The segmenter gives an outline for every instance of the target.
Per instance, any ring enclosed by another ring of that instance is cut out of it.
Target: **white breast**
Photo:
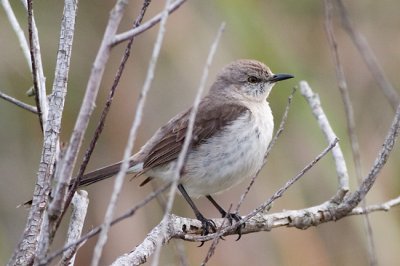
[[[264,156],[271,140],[273,129],[273,119],[270,107],[266,101],[249,107],[250,111],[239,117],[237,121],[226,127],[223,133],[215,135],[199,147],[189,155],[185,167],[185,173],[182,177],[182,183],[190,196],[196,197],[215,194],[223,191],[237,184],[244,179],[255,175],[262,165]]]

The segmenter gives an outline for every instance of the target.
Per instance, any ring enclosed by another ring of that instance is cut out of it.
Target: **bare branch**
[[[12,28],[17,36],[21,49],[26,60],[30,71],[32,71],[31,59],[30,55],[30,51],[27,40],[26,40],[24,32],[21,27],[16,18],[16,17],[8,0],[0,0],[1,4],[2,4],[8,19],[12,27]]]
[[[339,10],[342,24],[344,29],[345,29],[351,38],[354,44],[364,60],[369,70],[389,102],[394,111],[400,103],[400,99],[399,95],[386,76],[384,72],[375,55],[371,49],[366,39],[361,32],[357,30],[354,26],[342,1],[343,0],[336,0],[336,4]]]
[[[87,211],[88,204],[89,204],[88,194],[85,190],[81,190],[76,192],[72,200],[72,212],[69,226],[68,228],[66,245],[75,241],[81,237],[82,230],[84,223]],[[74,262],[78,246],[74,246],[76,247],[69,249],[64,252],[61,260],[57,265],[74,265]]]
[[[388,211],[393,207],[400,205],[400,196],[396,198],[388,201],[384,203],[380,204],[371,205],[366,207],[358,207],[353,209],[348,215],[365,215],[373,212],[380,211]]]
[[[71,178],[73,169],[75,165],[77,156],[83,140],[84,134],[86,130],[92,113],[95,106],[95,102],[99,89],[106,64],[109,57],[111,48],[110,43],[116,32],[123,15],[123,13],[127,5],[127,0],[118,0],[110,14],[110,17],[105,31],[104,36],[97,55],[89,78],[83,102],[75,125],[74,130],[65,153],[65,155],[58,165],[55,176],[57,183],[54,193],[54,199],[48,207],[49,216],[55,218],[60,216],[63,210],[67,192]]]
[[[313,114],[317,120],[320,127],[325,136],[326,140],[330,143],[337,138],[334,132],[331,127],[329,122],[321,106],[320,101],[318,95],[314,93],[306,81],[300,81],[300,90],[302,94],[305,98],[310,106]],[[335,163],[338,176],[339,185],[339,189],[335,197],[339,202],[345,196],[349,189],[349,182],[348,173],[346,165],[343,154],[341,150],[340,145],[338,145],[332,149],[332,153]]]
[[[29,37],[30,51],[32,70],[33,81],[33,85],[35,93],[35,97],[36,105],[38,112],[40,125],[43,131],[46,126],[47,121],[48,117],[48,111],[49,107],[48,105],[46,87],[45,80],[42,63],[40,48],[38,32],[34,18],[32,4],[32,0],[27,0],[26,2],[22,1],[26,7],[28,12],[28,27]]]
[[[355,170],[358,182],[359,185],[362,180],[362,175],[361,158],[358,139],[356,133],[356,129],[353,108],[343,68],[340,59],[335,35],[332,23],[332,18],[333,8],[331,0],[324,0],[325,12],[325,29],[332,56],[334,61],[339,90],[341,94],[345,109],[347,125],[347,129],[350,140]],[[365,230],[367,234],[369,259],[370,259],[370,265],[377,265],[377,259],[373,233],[368,214],[365,214],[363,217]],[[361,203],[363,207],[367,206],[364,198]]]
[[[200,236],[201,232],[201,222],[196,219],[184,218],[171,214],[168,218],[153,228],[144,241],[128,253],[121,255],[112,265],[116,266],[121,265],[139,265],[145,263],[155,250],[155,240],[158,239],[164,244],[173,238],[180,238],[189,241],[198,242],[207,241],[215,238],[211,235],[205,236]],[[242,229],[242,234],[246,234],[264,231],[270,231],[275,228],[284,227],[292,227],[304,230],[311,226],[317,226],[323,223],[334,221],[336,220],[336,208],[338,206],[331,202],[325,202],[323,204],[300,210],[286,210],[281,212],[270,214],[261,212],[246,221],[245,225]],[[362,215],[368,212],[387,211],[392,207],[400,205],[400,197],[382,204],[369,206],[365,209],[357,208],[343,216],[342,218],[354,215]],[[217,226],[225,230],[224,236],[233,235],[237,232],[230,226],[222,226],[227,221],[224,218],[212,219]],[[166,234],[162,234],[160,229],[165,225],[168,230]],[[225,231],[228,227],[231,230]]]
[[[223,32],[225,28],[225,23],[223,22],[220,27],[210,49],[200,82],[200,84],[189,116],[188,125],[187,129],[185,133],[185,137],[183,145],[179,155],[177,161],[174,171],[174,175],[173,182],[171,188],[169,192],[168,199],[163,219],[167,219],[171,211],[176,193],[178,182],[181,175],[182,170],[184,166],[186,156],[192,136],[196,115],[206,83],[208,75],[209,70],[221,37]],[[152,265],[154,266],[158,265],[159,261],[159,256],[161,248],[161,242],[158,242],[157,245],[154,258]],[[169,1],[166,5],[167,9],[169,5]],[[162,231],[165,231],[165,228],[162,228]],[[168,14],[168,11],[165,12]]]
[[[345,215],[358,205],[360,202],[366,195],[371,188],[384,165],[385,165],[390,153],[394,146],[398,136],[400,129],[400,104],[398,107],[391,126],[380,151],[368,175],[364,178],[356,191],[350,194],[345,197],[343,202],[338,206],[338,210],[337,214],[339,218]]]
[[[129,160],[136,138],[137,131],[142,120],[142,116],[147,94],[150,89],[152,81],[154,77],[154,73],[165,32],[165,28],[167,20],[169,14],[167,9],[171,0],[167,0],[165,6],[160,24],[159,32],[156,39],[146,78],[139,98],[134,121],[131,127],[120,170],[117,175],[114,184],[114,186],[110,201],[106,212],[99,238],[95,247],[91,265],[93,266],[97,266],[99,262],[103,248],[108,238],[108,232],[110,227],[118,197],[122,187],[124,178],[129,167]]]
[[[122,42],[130,39],[146,31],[154,26],[161,21],[163,12],[162,12],[157,15],[153,17],[153,18],[142,25],[136,28],[134,28],[126,32],[119,34],[117,34],[114,38],[111,43],[112,47]],[[169,14],[177,10],[186,0],[177,0],[169,6],[168,9]]]
[[[29,27],[33,75],[36,86],[37,105],[39,114],[41,107],[43,112],[41,116],[44,128],[44,140],[40,163],[31,207],[23,235],[8,264],[19,264],[28,265],[33,263],[34,256],[43,256],[47,251],[50,240],[50,236],[47,228],[43,232],[43,224],[47,225],[49,221],[43,222],[43,214],[48,202],[48,195],[50,191],[51,180],[54,164],[56,160],[58,149],[59,134],[61,126],[61,120],[67,86],[69,63],[72,45],[72,41],[76,7],[76,1],[72,0],[66,1],[62,26],[59,50],[58,52],[55,79],[49,105],[48,106],[46,91],[44,85],[44,78],[42,68],[39,43],[32,12],[32,1],[28,0]],[[46,240],[38,245],[39,238]]]
[[[1,98],[20,107],[35,114],[38,114],[37,108],[34,106],[32,106],[16,99],[0,91],[0,98]]]
[[[163,186],[147,196],[140,202],[122,215],[116,218],[111,222],[111,226],[112,226],[129,217],[133,216],[136,212],[138,210],[143,207],[159,195],[165,191],[170,187],[171,183],[168,183]],[[60,250],[56,251],[41,261],[40,265],[46,265],[50,263],[55,258],[60,255],[65,251],[69,249],[74,248],[87,240],[92,237],[98,234],[101,230],[101,226],[98,226],[82,237],[76,241],[65,246]]]
[[[77,8],[77,1],[73,0],[66,0],[64,6],[63,16],[61,24],[60,37],[60,41],[58,49],[55,73],[55,77],[53,83],[52,93],[49,98],[49,106],[48,123],[45,123],[45,138],[49,141],[51,153],[56,156],[59,148],[59,134],[61,127],[61,121],[67,90],[67,86],[69,70],[72,48],[75,24],[75,20]],[[36,258],[45,256],[52,241],[55,233],[54,226],[54,222],[50,217],[46,217],[47,221],[46,222],[47,226],[41,231],[40,245],[36,251]]]

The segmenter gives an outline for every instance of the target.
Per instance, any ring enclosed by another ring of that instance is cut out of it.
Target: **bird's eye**
[[[257,83],[261,80],[260,79],[254,76],[249,76],[248,78],[248,82],[251,83]]]

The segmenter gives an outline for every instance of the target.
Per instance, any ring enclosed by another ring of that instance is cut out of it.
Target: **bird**
[[[205,218],[191,198],[206,197],[216,208],[222,216],[228,218],[230,222],[238,221],[242,218],[236,213],[228,213],[214,200],[213,196],[229,189],[242,181],[255,175],[263,165],[264,158],[271,140],[274,128],[274,123],[271,109],[267,100],[272,88],[277,82],[293,78],[291,74],[273,74],[268,66],[259,61],[250,59],[240,59],[227,64],[217,75],[208,92],[200,101],[194,122],[192,135],[178,184],[178,189],[193,210],[196,217],[202,224],[202,236],[216,231],[215,223],[210,219]],[[175,116],[157,130],[154,134],[129,161],[129,168],[127,172],[135,177],[146,176],[140,187],[155,179],[165,182],[173,182],[176,164],[184,142],[192,107]],[[78,186],[86,186],[110,177],[118,173],[122,162],[118,162],[83,175]]]

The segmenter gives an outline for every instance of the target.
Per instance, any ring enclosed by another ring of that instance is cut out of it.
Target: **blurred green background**
[[[301,80],[307,80],[320,97],[327,115],[337,135],[346,158],[353,189],[356,184],[342,101],[336,83],[334,67],[324,30],[323,1],[246,1],[218,0],[214,1],[189,1],[170,17],[153,84],[148,99],[135,151],[145,142],[158,127],[178,112],[191,105],[198,85],[210,46],[221,22],[226,21],[226,28],[210,71],[209,84],[223,65],[239,58],[251,58],[266,62],[274,72],[294,73],[296,78],[277,85],[270,96],[270,101],[275,117],[275,123],[279,124],[290,90]],[[209,265],[364,265],[368,263],[366,238],[361,217],[350,217],[303,231],[291,228],[280,228],[267,233],[245,234],[238,243],[233,236],[221,242]],[[26,222],[27,210],[15,206],[31,197],[41,151],[42,137],[37,117],[0,99],[0,164],[1,174],[0,197],[0,264],[6,263],[21,234]],[[298,91],[295,96],[286,128],[241,210],[241,214],[246,214],[264,201],[311,160],[327,145],[307,104]],[[335,30],[354,108],[361,151],[363,174],[368,172],[380,148],[394,114],[392,109],[376,84],[350,39],[339,26],[339,20],[335,18]],[[121,159],[134,113],[137,97],[143,83],[158,26],[135,39],[132,54],[119,87],[104,131],[88,169],[94,169]],[[80,1],[79,5],[67,97],[61,133],[62,141],[68,142],[82,99],[92,64],[100,43],[113,1]],[[366,37],[393,85],[399,88],[400,42],[399,0],[357,0],[345,2],[356,25]],[[297,209],[316,205],[330,198],[336,192],[337,182],[332,156],[328,155],[273,205],[272,212],[288,209]],[[32,85],[31,76],[15,36],[1,8],[0,16],[0,90],[31,104],[34,99],[26,97],[25,92]],[[163,211],[155,200],[132,217],[113,227],[102,258],[102,266],[111,263],[119,255],[133,249],[160,220]],[[34,1],[34,10],[39,31],[45,74],[49,91],[52,84],[63,3],[59,1]],[[382,212],[370,214],[379,265],[396,265],[400,259],[400,208],[396,207],[387,213]],[[384,202],[399,195],[400,152],[397,144],[387,164],[367,198],[369,204]],[[84,230],[88,231],[102,222],[113,184],[111,179],[88,188],[90,200],[89,210]],[[183,248],[190,265],[198,265],[205,256],[209,242],[199,249],[195,243],[173,240],[162,250],[161,265],[178,265],[176,249]],[[103,80],[96,108],[83,145],[87,147],[122,55],[124,44],[113,49]],[[125,184],[118,206],[117,215],[139,201],[152,190],[151,186],[138,188],[138,180]],[[215,198],[224,206],[237,203],[248,182],[244,183]],[[131,1],[119,31],[128,30],[138,12],[141,1]],[[76,265],[88,265],[96,239],[90,239],[79,252]],[[174,213],[193,218],[192,210],[179,196],[174,205]],[[219,217],[217,213],[206,200],[200,199],[195,202],[207,217]],[[26,29],[26,16],[19,1],[11,1],[19,20]],[[164,1],[153,1],[144,19],[150,18],[162,9]],[[57,235],[56,247],[62,246],[67,220]]]

